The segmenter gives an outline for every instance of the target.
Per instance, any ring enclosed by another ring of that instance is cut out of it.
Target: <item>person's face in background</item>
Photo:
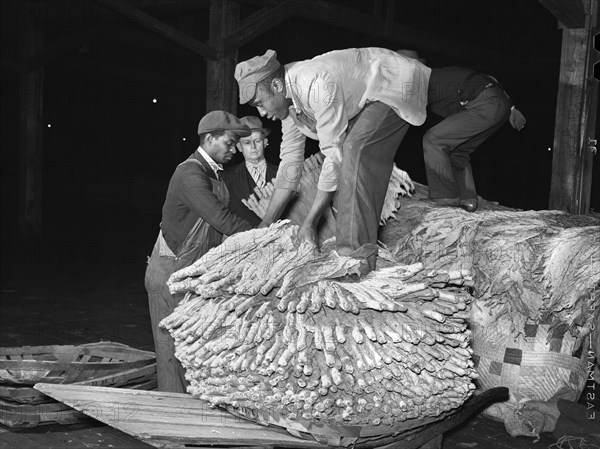
[[[239,138],[240,139],[237,145],[238,149],[242,152],[245,160],[254,163],[258,163],[264,159],[264,151],[269,142],[264,136],[262,130],[254,130],[251,136]]]

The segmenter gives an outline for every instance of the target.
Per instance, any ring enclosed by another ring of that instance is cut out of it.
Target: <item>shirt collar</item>
[[[286,88],[286,98],[290,98],[292,101],[292,106],[290,107],[293,107],[296,113],[300,112],[301,108],[298,104],[296,100],[296,96],[294,94],[292,87],[289,70],[286,68],[284,76]]]
[[[212,169],[214,172],[217,177],[218,175],[218,171],[223,170],[223,166],[221,164],[217,164],[206,152],[201,146],[198,146],[197,150],[199,154],[203,157]]]
[[[262,159],[262,160],[256,163],[251,162],[246,160],[245,163],[247,167],[256,167],[261,168],[266,167],[266,159]]]

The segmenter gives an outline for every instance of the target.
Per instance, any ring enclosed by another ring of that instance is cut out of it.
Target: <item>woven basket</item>
[[[65,404],[56,401],[48,403],[32,404],[18,404],[0,399],[0,423],[5,426],[12,428],[31,428],[43,424],[72,424],[77,422],[86,418],[86,415],[75,410]]]
[[[100,342],[75,346],[46,346],[4,347],[0,348],[0,382],[8,384],[33,386],[36,382],[55,383],[73,383],[155,363],[155,353],[136,349],[123,344],[110,342]]]
[[[560,391],[563,399],[577,401],[586,383],[587,365],[587,353],[585,349],[588,345],[588,336],[582,339],[573,337],[565,325],[552,330],[549,324],[526,323],[520,332],[510,332],[510,323],[507,318],[484,326],[473,325],[473,358],[479,377],[478,382],[483,389],[504,386],[509,388],[511,395],[511,402],[515,404],[530,400],[547,401]],[[486,409],[486,415],[503,420],[507,409],[498,404]]]
[[[29,428],[47,424],[69,424],[77,422],[86,416],[32,388],[32,385],[39,381],[50,383],[69,383],[151,390],[156,388],[156,366],[154,353],[135,349],[119,343],[101,342],[77,346],[56,346],[0,348],[0,423],[11,428]]]

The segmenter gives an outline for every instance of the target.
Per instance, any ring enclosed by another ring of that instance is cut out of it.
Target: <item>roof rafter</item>
[[[94,0],[99,4],[111,10],[127,17],[139,24],[152,30],[162,36],[173,41],[195,53],[199,54],[206,59],[211,60],[217,59],[218,53],[213,47],[192,37],[144,12],[123,1],[115,0]]]
[[[531,68],[531,63],[510,55],[503,54],[492,50],[450,39],[446,37],[389,21],[389,19],[363,13],[358,11],[320,0],[303,4],[298,13],[304,19],[331,24],[332,26],[349,29],[358,32],[385,39],[405,48],[411,48],[424,53],[442,54],[454,58],[458,61],[463,61],[467,58],[471,61],[485,61],[487,67],[522,73],[524,67]]]
[[[567,28],[583,28],[585,25],[585,20],[586,12],[582,0],[538,0],[548,11],[554,15],[563,26]]]
[[[287,0],[281,2],[275,6],[271,7],[266,6],[244,19],[238,28],[224,39],[224,51],[227,53],[234,51],[243,45],[289,18],[295,15],[300,7],[298,0]]]

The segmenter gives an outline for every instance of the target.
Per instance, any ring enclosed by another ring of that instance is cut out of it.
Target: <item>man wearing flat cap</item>
[[[261,225],[268,225],[280,217],[298,186],[302,170],[306,137],[318,140],[321,152],[326,156],[320,176],[316,198],[300,231],[301,236],[316,243],[316,225],[337,191],[336,202],[337,209],[336,244],[340,254],[363,260],[361,271],[367,272],[375,268],[377,252],[377,234],[380,216],[393,166],[395,153],[410,125],[421,125],[426,119],[427,87],[431,70],[420,62],[387,49],[377,48],[356,48],[329,52],[308,60],[281,65],[274,50],[237,64],[234,76],[239,83],[240,104],[248,103],[257,108],[261,116],[282,122],[281,159],[272,196]]]
[[[265,159],[264,151],[268,144],[267,136],[271,133],[269,129],[264,128],[260,118],[253,116],[242,117],[241,122],[248,126],[253,134],[249,136],[240,138],[237,147],[244,157],[244,162],[231,167],[226,167],[222,175],[230,194],[229,208],[237,215],[245,219],[255,227],[260,224],[261,218],[245,205],[242,200],[245,200],[253,194],[256,187],[263,187],[275,178],[278,167]]]
[[[211,111],[199,121],[198,130],[200,143],[196,151],[176,168],[169,184],[163,208],[159,234],[147,267],[145,278],[145,286],[148,293],[152,328],[156,351],[158,391],[186,392],[186,384],[183,367],[175,357],[173,341],[168,332],[158,326],[161,320],[172,313],[181,297],[171,295],[166,284],[171,274],[193,263],[210,249],[221,244],[224,236],[251,229],[250,223],[235,214],[227,208],[229,197],[227,189],[219,174],[223,163],[230,161],[235,153],[238,140],[251,134],[250,129],[235,116],[224,111]]]

